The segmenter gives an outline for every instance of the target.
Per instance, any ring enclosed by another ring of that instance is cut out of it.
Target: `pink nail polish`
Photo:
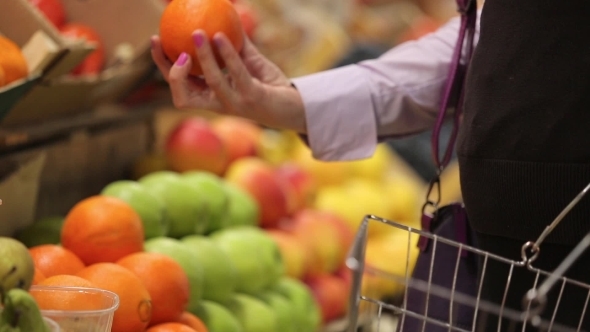
[[[194,42],[197,47],[201,47],[204,43],[204,37],[202,33],[195,33],[194,35],[193,33],[193,38]]]
[[[213,38],[213,40],[217,47],[220,48],[218,47],[223,47],[223,39],[221,37],[217,36]]]
[[[182,66],[187,62],[188,58],[188,57],[187,53],[183,52],[178,58],[176,62],[177,67],[178,66]]]

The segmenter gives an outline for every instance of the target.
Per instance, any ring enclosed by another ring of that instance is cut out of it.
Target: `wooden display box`
[[[66,74],[82,62],[87,55],[94,49],[94,45],[81,42],[74,42],[62,37],[57,29],[27,0],[0,1],[0,11],[2,15],[0,22],[0,31],[19,35],[18,39],[27,39],[25,31],[43,31],[64,53],[58,62],[44,73],[40,84],[35,85],[10,111],[1,123],[10,126],[31,123],[87,111],[100,104],[117,100],[127,93],[154,68],[150,56],[150,37],[158,32],[159,21],[166,3],[162,0],[62,0],[66,10],[68,22],[78,22],[89,26],[96,30],[101,37],[105,47],[106,63],[103,71],[98,75],[83,77],[72,77]]]
[[[53,140],[22,151],[6,154],[0,157],[0,199],[4,200],[0,208],[0,235],[12,235],[17,231],[29,225],[39,218],[56,215],[65,215],[74,205],[84,198],[97,194],[110,182],[126,178],[135,161],[149,150],[151,125],[145,118],[135,120],[122,123],[114,122],[93,128],[78,129],[68,134],[62,139]]]
[[[38,24],[40,19],[39,13],[30,10],[28,3],[22,3],[18,1],[1,1],[0,6],[1,17],[0,22],[0,34],[17,44],[20,48],[27,61],[30,76],[14,82],[0,88],[0,121],[4,118],[15,105],[22,99],[44,78],[49,78],[62,75],[73,68],[65,64],[82,60],[90,50],[79,44],[72,43],[68,44],[59,39],[59,34],[48,26],[44,24]]]

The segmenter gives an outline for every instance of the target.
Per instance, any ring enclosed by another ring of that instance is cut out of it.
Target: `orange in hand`
[[[202,75],[202,70],[195,53],[195,45],[193,41],[192,34],[195,30],[202,29],[210,39],[218,32],[223,32],[229,39],[235,49],[240,53],[244,44],[244,32],[239,15],[230,0],[173,0],[165,9],[160,22],[160,36],[163,52],[173,63],[184,52],[191,56],[193,65],[190,73],[195,76]],[[220,68],[224,68],[225,64],[219,55],[214,51]]]
[[[170,323],[165,323],[153,326],[149,328],[146,332],[198,332],[200,331],[196,331],[190,327],[179,323],[169,322]]]
[[[151,317],[152,307],[150,295],[146,288],[138,277],[130,271],[119,265],[112,263],[98,263],[87,267],[76,275],[95,284],[98,288],[108,290],[117,294],[120,300],[119,307],[114,314],[112,332],[119,332],[142,331],[147,327]],[[166,271],[160,271],[160,273],[166,273]]]
[[[42,310],[60,310],[75,311],[98,310],[104,309],[102,298],[99,297],[98,294],[92,293],[74,292],[68,291],[32,291],[31,293]],[[91,282],[80,277],[72,275],[56,275],[46,279],[39,283],[39,286],[70,287],[99,288]]]
[[[144,230],[140,217],[129,204],[117,198],[102,196],[94,196],[85,199],[76,204],[68,213],[62,226],[61,239],[62,245],[73,252],[88,265],[101,262],[114,262],[123,257],[132,253],[143,251]]]
[[[0,87],[7,85],[17,80],[27,77],[29,74],[28,64],[19,46],[11,40],[5,37],[0,35]]]
[[[148,252],[142,252],[129,255],[116,262],[118,264],[128,269],[141,279],[149,293],[152,301],[152,316],[150,321],[150,325],[154,325],[172,321],[181,315],[186,308],[189,301],[190,293],[190,287],[189,280],[181,265],[171,258],[163,254]]]
[[[46,245],[40,245],[30,248],[29,252],[32,256],[35,267],[41,272],[43,277],[50,277],[55,275],[68,274],[72,275],[82,270],[85,266],[81,259],[71,251],[58,245],[48,244]]]

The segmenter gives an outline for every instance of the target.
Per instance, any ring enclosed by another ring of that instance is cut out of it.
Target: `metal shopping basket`
[[[530,241],[522,245],[522,260],[517,261],[498,256],[458,242],[452,241],[424,231],[371,215],[366,216],[360,226],[347,260],[347,267],[353,271],[353,284],[350,301],[348,332],[358,331],[359,321],[366,319],[367,312],[361,314],[360,309],[362,305],[369,305],[376,309],[370,313],[375,322],[372,330],[380,332],[381,322],[385,312],[393,313],[401,323],[406,318],[417,319],[423,322],[421,331],[429,332],[425,326],[441,326],[451,331],[470,332],[478,332],[475,321],[483,316],[501,318],[504,325],[497,331],[525,331],[524,327],[516,329],[517,324],[533,327],[538,331],[554,331],[559,332],[580,331],[590,298],[590,285],[563,277],[566,272],[585,251],[590,245],[590,232],[584,237],[555,270],[548,272],[534,267],[534,262],[540,254],[542,243],[549,234],[590,189],[589,183],[565,208],[534,242]],[[490,261],[507,265],[509,272],[506,283],[506,291],[510,286],[512,272],[516,269],[526,269],[535,275],[534,280],[529,289],[523,289],[522,310],[514,310],[505,306],[506,293],[503,303],[490,303],[480,299],[481,289],[480,285],[476,295],[467,295],[456,291],[457,272],[461,255],[464,250],[482,259],[481,279],[486,277],[486,267]],[[385,224],[407,234],[406,267],[404,275],[396,275],[377,269],[365,264],[365,253],[368,241],[368,228],[371,223]],[[452,311],[456,305],[470,306],[474,311],[473,326],[469,327],[454,325],[451,312],[449,320],[439,320],[428,315],[428,307],[423,313],[407,310],[408,294],[411,290],[423,292],[429,297],[439,297],[447,299],[453,304],[447,309]],[[428,280],[420,280],[412,278],[409,255],[411,248],[417,244],[411,239],[416,236],[425,237],[432,241],[433,253]],[[438,272],[433,270],[437,246],[447,245],[455,247],[458,253],[455,260],[447,264],[455,264],[452,288],[441,287],[432,283],[432,275]],[[378,276],[403,286],[403,299],[393,304],[363,293],[362,281],[368,275]],[[554,321],[560,303],[566,303],[567,299],[562,297],[565,287],[575,287],[586,299],[577,321],[568,322],[566,327]],[[545,314],[548,319],[540,318],[547,300],[547,296],[550,291],[557,291],[557,301],[553,313]],[[381,331],[394,332],[389,329]]]

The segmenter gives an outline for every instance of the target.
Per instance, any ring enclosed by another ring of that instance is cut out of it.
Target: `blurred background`
[[[258,16],[259,25],[253,34],[253,39],[265,54],[291,76],[303,75],[334,67],[355,63],[363,60],[376,58],[389,49],[401,43],[419,38],[424,35],[433,31],[456,15],[456,3],[452,0],[435,1],[431,0],[322,0],[318,1],[280,0],[247,0]],[[431,132],[426,132],[415,136],[391,141],[387,143],[395,150],[428,182],[435,174],[435,170],[432,160],[430,141]],[[443,128],[441,141],[445,142],[449,133],[449,124]]]

